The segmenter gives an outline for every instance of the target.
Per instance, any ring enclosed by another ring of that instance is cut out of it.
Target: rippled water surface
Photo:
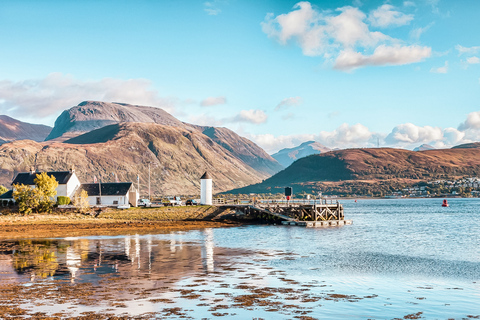
[[[395,319],[465,319],[480,317],[480,199],[451,199],[449,208],[441,208],[442,199],[425,199],[411,200],[343,200],[346,218],[354,220],[351,226],[310,229],[292,226],[250,226],[145,235],[103,236],[90,237],[0,241],[0,278],[3,289],[8,285],[20,291],[3,291],[12,294],[18,292],[15,304],[29,311],[66,316],[78,316],[92,311],[109,315],[175,318],[183,317],[196,319],[221,317],[241,319]]]

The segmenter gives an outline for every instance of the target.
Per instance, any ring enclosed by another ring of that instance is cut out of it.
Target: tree
[[[54,198],[57,193],[56,188],[58,187],[58,183],[53,175],[49,177],[46,172],[40,173],[42,174],[37,174],[35,180],[34,178],[35,185],[38,190],[39,201],[39,205],[38,212],[50,212],[55,204],[55,200]]]
[[[74,198],[74,203],[80,212],[81,213],[86,213],[90,207],[88,198],[88,194],[86,190],[83,190],[79,193],[77,192]]]
[[[37,195],[37,190],[27,185],[21,184],[15,184],[14,186],[13,197],[17,203],[19,207],[19,213],[30,214],[35,209],[39,206],[39,201]]]
[[[0,195],[1,195],[7,192],[8,190],[7,188],[2,185],[0,185]]]
[[[53,175],[49,177],[46,173],[36,174],[36,178],[34,179],[35,187],[33,188],[27,185],[19,184],[14,185],[14,189],[13,196],[19,207],[19,212],[22,213],[29,214],[33,212],[51,212],[52,209],[55,202],[54,198],[57,193],[56,188],[58,187],[58,183]]]

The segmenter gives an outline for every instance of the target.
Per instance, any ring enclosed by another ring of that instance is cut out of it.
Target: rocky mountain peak
[[[332,150],[319,143],[315,141],[308,141],[303,143],[296,147],[290,148],[285,148],[272,155],[272,157],[285,167],[289,166],[295,161],[299,159],[313,154],[318,154]]]
[[[65,111],[58,117],[52,130],[45,140],[52,140],[63,141],[93,130],[101,128],[105,126],[117,123],[129,122],[153,123],[184,127],[183,123],[165,111],[160,108],[133,105],[122,103],[113,103],[94,101],[84,101],[79,104]]]

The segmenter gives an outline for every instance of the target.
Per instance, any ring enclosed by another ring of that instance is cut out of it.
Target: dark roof
[[[201,179],[212,179],[209,173],[207,172],[205,172],[203,176],[202,175]]]
[[[88,196],[100,196],[99,189],[99,185],[101,185],[101,195],[103,196],[126,195],[132,186],[132,182],[121,182],[117,183],[85,183],[80,185],[79,191],[83,190],[87,191]]]
[[[13,190],[10,190],[5,193],[1,195],[0,194],[0,199],[13,199]]]
[[[41,172],[36,172],[32,174],[31,172],[21,172],[23,173],[18,173],[14,180],[13,179],[12,185],[17,183],[27,185],[33,185],[35,184],[34,180],[38,174],[43,173]],[[48,177],[49,176],[53,175],[58,183],[59,183],[59,185],[67,183],[72,175],[73,174],[69,171],[56,171],[52,172],[47,172]]]

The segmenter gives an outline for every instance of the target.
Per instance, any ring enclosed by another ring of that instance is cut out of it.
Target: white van
[[[178,206],[176,205],[180,206],[183,205],[183,204],[180,197],[178,196],[171,196],[167,197],[167,199],[169,202],[171,206]]]

